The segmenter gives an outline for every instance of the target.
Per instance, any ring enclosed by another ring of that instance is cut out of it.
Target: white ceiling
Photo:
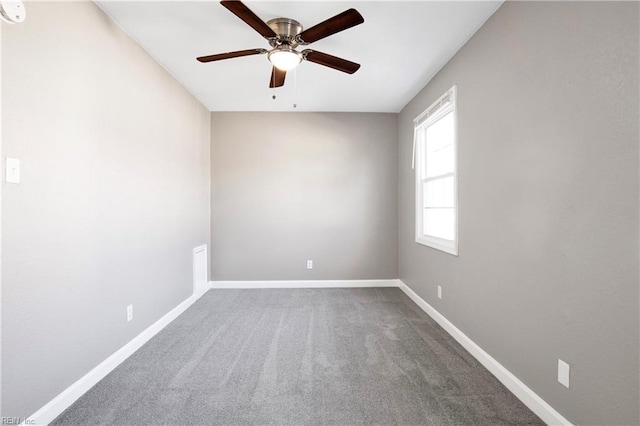
[[[362,64],[360,70],[351,75],[305,61],[294,71],[288,73],[285,86],[278,89],[268,89],[271,66],[265,54],[202,64],[195,60],[197,56],[254,48],[270,48],[265,39],[216,1],[120,1],[98,0],[98,5],[211,111],[290,111],[294,110],[311,111],[399,112],[463,45],[491,15],[503,1],[250,1],[243,2],[264,21],[277,17],[286,17],[298,20],[306,29],[351,7],[357,8],[366,21],[362,24],[312,44],[310,48]]]

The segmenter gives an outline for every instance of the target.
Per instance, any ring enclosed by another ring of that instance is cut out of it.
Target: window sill
[[[457,257],[458,253],[457,241],[446,240],[434,237],[430,237],[421,235],[415,237],[415,242],[422,245],[450,254]]]

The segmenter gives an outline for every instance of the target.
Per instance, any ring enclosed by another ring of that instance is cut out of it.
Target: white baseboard
[[[69,407],[85,393],[153,337],[187,309],[199,298],[197,295],[192,295],[154,323],[120,349],[66,389],[28,418],[23,424],[30,425],[47,425]]]
[[[440,313],[425,301],[403,282],[398,280],[400,289],[441,326],[489,371],[522,402],[546,423],[550,425],[571,425],[571,423],[508,370],[467,336]]]
[[[383,279],[381,280],[332,280],[272,281],[209,281],[209,287],[213,289],[286,288],[345,288],[368,287],[398,287],[442,327],[486,368],[504,384],[509,390],[546,423],[552,425],[570,425],[572,424],[490,355],[481,348],[446,318],[420,297],[403,282],[397,279]],[[46,425],[52,421],[86,392],[187,309],[198,299],[200,295],[192,295],[146,329],[132,340],[77,381],[28,418],[25,424],[36,425]]]
[[[248,289],[271,288],[349,288],[372,287],[399,287],[399,280],[395,279],[377,279],[375,280],[289,280],[267,281],[210,281],[210,288],[215,289]]]

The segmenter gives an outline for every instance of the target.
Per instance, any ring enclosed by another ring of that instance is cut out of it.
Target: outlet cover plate
[[[7,183],[20,184],[20,160],[16,158],[6,157],[5,162],[5,180]]]
[[[559,359],[558,362],[558,382],[559,382],[567,388],[570,388],[569,381],[570,369],[570,365],[563,361]]]

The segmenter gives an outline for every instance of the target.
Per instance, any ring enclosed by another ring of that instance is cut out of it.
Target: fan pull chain
[[[276,99],[275,91],[275,87],[271,87],[272,96],[272,100],[275,101]],[[272,82],[271,86],[273,86],[275,81],[275,76],[272,75]]]
[[[272,94],[272,100],[274,101],[276,100],[275,87],[275,74],[272,72],[271,76],[270,85],[271,90]]]
[[[293,107],[294,109],[297,108],[297,68],[294,68],[294,100]]]

